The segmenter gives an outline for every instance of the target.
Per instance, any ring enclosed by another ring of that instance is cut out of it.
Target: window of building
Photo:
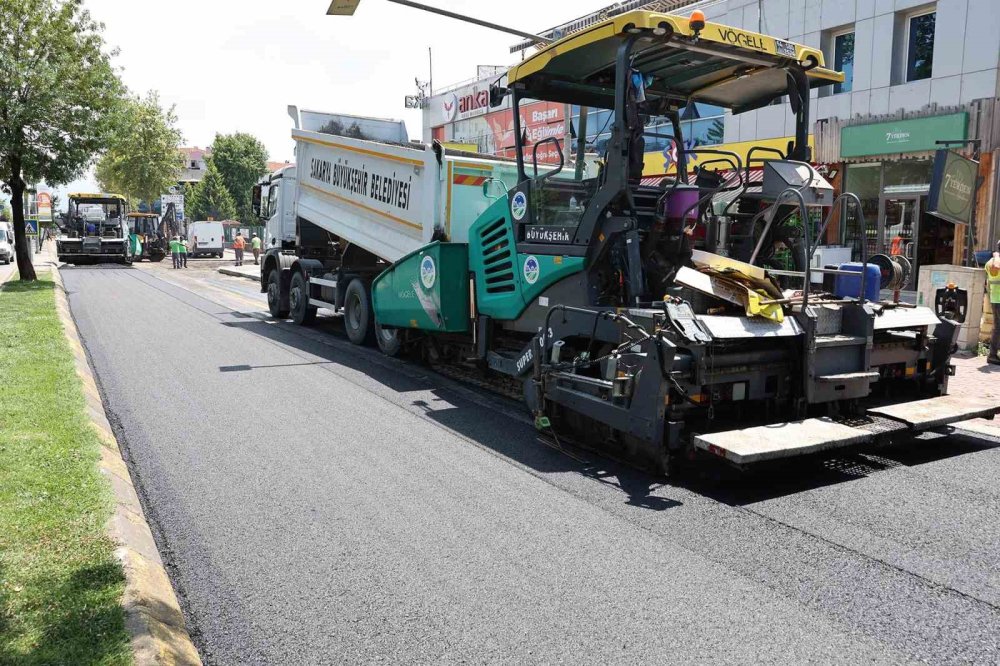
[[[834,84],[834,94],[852,91],[854,59],[855,51],[855,31],[850,31],[833,36],[833,64],[836,71],[843,72],[845,79],[843,83]]]
[[[906,20],[907,33],[906,46],[906,82],[917,81],[932,77],[934,43],[935,37],[936,11],[909,16]]]

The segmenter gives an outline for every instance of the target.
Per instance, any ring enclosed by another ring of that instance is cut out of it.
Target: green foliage
[[[221,221],[236,218],[236,206],[231,195],[225,185],[221,175],[213,160],[209,160],[204,178],[194,187],[189,199],[185,199],[186,216],[194,220],[206,220],[210,218]]]
[[[709,144],[720,144],[724,142],[724,121],[720,118],[713,121],[712,125],[709,128],[705,134]]]
[[[172,185],[176,184],[183,162],[183,157],[178,149],[182,139],[180,131],[175,127],[177,119],[173,107],[163,110],[156,92],[149,92],[145,98],[132,98],[123,103],[114,115],[114,131],[107,150],[97,162],[95,175],[103,191],[123,193],[133,200],[154,201]]]
[[[111,115],[124,89],[109,60],[115,53],[107,51],[101,32],[103,26],[94,22],[79,0],[0,0],[0,170],[0,180],[19,202],[26,184],[43,181],[51,185],[64,184],[81,175],[96,153],[103,149],[111,130]],[[17,205],[13,211],[19,273],[24,280],[35,279],[23,227],[23,213]]]
[[[82,388],[74,369],[74,361],[55,308],[53,283],[46,279],[31,283],[8,283],[0,293],[0,377],[11,378],[0,392],[0,626],[0,664],[84,664],[127,665],[133,661],[120,601],[125,582],[122,567],[114,556],[115,545],[107,535],[104,527],[114,508],[108,485],[98,469],[101,445],[86,414]]]
[[[268,154],[263,144],[255,137],[246,133],[236,133],[225,135],[217,134],[212,147],[212,154],[209,162],[215,166],[224,184],[236,206],[237,218],[247,224],[253,223],[256,219],[251,210],[251,191],[254,184],[266,174]]]
[[[332,119],[320,128],[318,132],[334,135],[365,140],[369,138],[360,127],[357,122],[353,122],[350,126],[345,128],[344,124],[336,119]]]

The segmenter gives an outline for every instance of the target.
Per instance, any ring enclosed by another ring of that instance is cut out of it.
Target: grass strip
[[[55,307],[55,285],[48,276],[34,283],[8,282],[0,292],[0,664],[129,664],[133,660],[120,602],[124,587],[124,573],[113,553],[115,545],[104,530],[114,507],[109,485],[98,471],[101,444],[87,417],[81,382],[75,373],[73,357]]]

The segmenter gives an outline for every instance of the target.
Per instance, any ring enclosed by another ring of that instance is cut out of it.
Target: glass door
[[[909,261],[912,267],[912,273],[904,290],[912,290],[915,286],[917,270],[916,264],[922,201],[923,197],[915,196],[882,196],[880,202],[880,219],[877,252],[890,255],[901,255]]]

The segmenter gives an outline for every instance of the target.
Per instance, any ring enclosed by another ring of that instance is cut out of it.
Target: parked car
[[[10,264],[14,257],[14,239],[13,230],[9,223],[5,222],[0,222],[0,259],[5,265]]]
[[[191,224],[188,229],[189,253],[191,257],[206,256],[216,256],[222,259],[224,251],[224,234],[222,222],[199,221]]]

